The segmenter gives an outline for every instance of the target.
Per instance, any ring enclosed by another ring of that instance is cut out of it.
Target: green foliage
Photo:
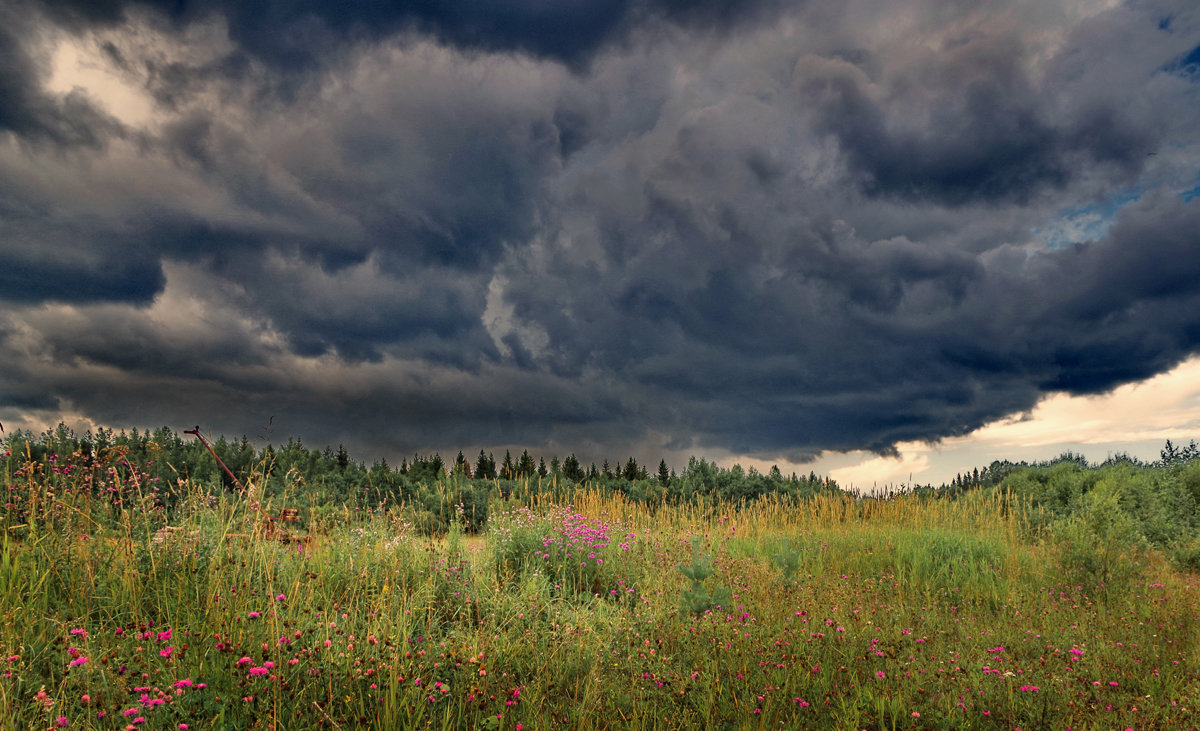
[[[785,581],[792,581],[802,564],[800,549],[794,547],[791,540],[784,537],[777,542],[776,549],[770,556],[771,564],[780,571]]]
[[[473,474],[474,479],[493,480],[497,478],[495,458],[489,454],[485,455],[484,451],[480,449]]]
[[[703,459],[693,457],[684,471],[677,479],[669,480],[669,493],[675,500],[686,501],[699,495],[731,502],[748,502],[768,496],[778,496],[794,501],[801,501],[815,496],[841,493],[835,483],[812,474],[804,478],[792,477],[786,480],[777,470],[764,476],[753,469],[746,470],[738,465],[725,469]]]
[[[1153,464],[1144,464],[1128,458],[1111,459],[1098,466],[1089,466],[1082,458],[1069,454],[1045,464],[1016,467],[1009,470],[999,488],[1016,497],[1029,500],[1032,511],[1027,515],[1025,529],[1030,536],[1048,536],[1059,540],[1072,531],[1086,537],[1091,523],[1099,530],[1097,512],[1104,512],[1100,505],[1112,502],[1112,491],[1117,490],[1116,503],[1122,516],[1121,525],[1131,531],[1131,543],[1123,544],[1121,548],[1135,554],[1147,545],[1179,559],[1188,555],[1193,537],[1200,533],[1200,462],[1191,446],[1180,449],[1168,443],[1163,460]],[[1068,561],[1090,575],[1103,569],[1085,567],[1093,562],[1081,555]],[[1103,498],[1090,496],[1106,484]]]
[[[1173,546],[1169,555],[1171,562],[1178,568],[1185,571],[1200,572],[1200,534],[1188,540],[1180,540]]]
[[[580,483],[585,479],[586,475],[575,455],[572,453],[563,461],[563,477],[568,480],[575,483]]]
[[[536,474],[536,469],[532,458],[527,449],[523,450],[521,455],[517,462],[514,477],[521,478],[526,478]]]
[[[693,537],[691,541],[691,564],[678,564],[677,569],[690,580],[691,585],[682,591],[680,605],[683,613],[700,614],[716,609],[732,606],[732,593],[727,587],[718,586],[711,589],[706,588],[704,582],[715,575],[711,556],[700,552],[700,538]]]
[[[1179,447],[1175,445],[1168,439],[1165,444],[1160,454],[1162,463],[1168,466],[1183,464],[1197,460],[1200,456],[1200,448],[1193,439],[1186,447]]]
[[[1090,588],[1107,591],[1125,591],[1143,568],[1143,558],[1147,545],[1137,523],[1121,506],[1122,486],[1114,481],[1104,480],[1082,498],[1081,509],[1055,526],[1055,535],[1059,542],[1060,560],[1064,568],[1079,581]]]

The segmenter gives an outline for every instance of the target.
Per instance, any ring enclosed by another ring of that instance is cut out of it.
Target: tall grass
[[[1127,728],[1197,727],[1200,582],[1149,552],[1136,556],[1116,545],[1110,558],[1126,568],[1122,593],[1106,589],[1112,570],[1092,584],[1027,502],[1005,493],[972,494],[955,501],[905,497],[884,501],[825,495],[797,503],[768,498],[749,503],[643,504],[591,489],[573,493],[569,506],[534,483],[492,501],[484,537],[465,536],[456,522],[441,539],[414,530],[414,512],[400,505],[380,511],[326,510],[306,515],[307,546],[258,538],[259,513],[244,499],[214,498],[185,484],[156,488],[182,490],[169,536],[151,487],[131,468],[106,476],[118,493],[83,490],[32,468],[7,479],[12,501],[0,547],[0,715],[15,728],[373,728]]]

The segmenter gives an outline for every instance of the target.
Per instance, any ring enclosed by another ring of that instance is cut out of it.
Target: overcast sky
[[[1200,295],[1200,8],[1191,0],[574,0],[431,0],[393,5],[326,0],[0,2],[0,422],[9,428],[200,426],[230,436],[297,436],[310,446],[344,443],[357,460],[529,448],[531,453],[684,465],[689,454],[762,465],[821,466],[854,483],[943,476],[1001,455],[1089,443],[1107,451],[1140,448],[1200,426]]]

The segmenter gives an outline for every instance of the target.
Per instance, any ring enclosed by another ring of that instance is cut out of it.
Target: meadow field
[[[908,494],[870,500],[838,492],[789,501],[767,495],[751,500],[632,501],[621,493],[580,486],[568,499],[533,478],[490,495],[486,521],[473,521],[461,504],[443,532],[420,530],[406,505],[304,509],[288,543],[262,534],[262,518],[303,500],[289,492],[249,494],[215,491],[180,478],[168,513],[146,471],[122,458],[84,479],[66,455],[9,457],[0,557],[0,716],[10,728],[243,729],[604,729],[1147,729],[1200,727],[1200,576],[1132,533],[1111,481],[1096,483],[1071,518],[1058,521],[1017,485],[944,496]]]

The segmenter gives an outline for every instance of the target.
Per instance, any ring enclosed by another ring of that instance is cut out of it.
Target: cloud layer
[[[1200,17],[1188,2],[1028,2],[752,2],[410,3],[400,12],[313,1],[301,3],[17,3],[0,12],[0,409],[5,424],[69,420],[109,425],[203,424],[224,433],[249,433],[269,420],[312,443],[344,441],[365,456],[513,445],[593,456],[721,451],[802,460],[826,450],[892,452],[896,444],[959,436],[1056,393],[1095,394],[1166,371],[1200,349]]]

